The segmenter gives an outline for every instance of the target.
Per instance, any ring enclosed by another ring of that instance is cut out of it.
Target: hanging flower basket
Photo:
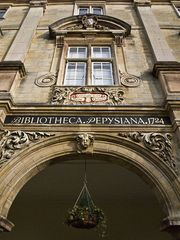
[[[66,223],[76,228],[83,228],[88,229],[92,228],[97,227],[97,225],[103,221],[105,216],[104,215],[103,211],[101,209],[94,207],[94,209],[90,209],[87,207],[74,206],[72,210],[69,211],[68,217]]]
[[[85,182],[84,185],[73,208],[72,209],[68,211],[68,215],[66,220],[65,223],[69,226],[75,227],[76,228],[85,229],[98,228],[99,232],[102,237],[105,236],[106,230],[106,218],[104,213],[101,209],[96,207],[93,201],[87,188],[87,186]]]

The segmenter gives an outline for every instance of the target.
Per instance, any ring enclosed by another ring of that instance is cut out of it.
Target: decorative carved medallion
[[[112,87],[108,88],[108,87],[68,87],[63,87],[55,86],[53,90],[51,103],[56,104],[65,104],[63,105],[71,104],[75,105],[76,104],[87,104],[94,105],[98,104],[98,105],[102,104],[107,104],[112,105],[121,104],[124,99],[124,92],[121,88],[117,87],[112,88]]]
[[[40,87],[49,87],[55,84],[56,82],[56,74],[52,73],[48,73],[46,74],[41,76],[35,80],[35,84]]]
[[[17,131],[11,132],[7,130],[6,130],[1,134],[0,147],[0,169],[4,164],[4,163],[8,162],[15,153],[17,151],[23,149],[29,145],[31,141],[32,142],[35,142],[47,137],[53,136],[55,134],[50,134],[42,132],[29,132]]]
[[[83,153],[92,151],[94,141],[94,137],[91,135],[87,133],[83,133],[81,134],[76,137],[77,145],[77,152],[79,153]]]
[[[144,147],[148,148],[149,150],[153,151],[153,153],[157,155],[168,165],[172,168],[175,169],[176,166],[175,163],[174,157],[172,151],[172,145],[171,141],[172,137],[169,133],[164,134],[158,133],[146,133],[135,132],[131,133],[119,133],[119,136],[123,137],[128,138],[138,143],[140,143],[144,145]]]
[[[81,19],[81,23],[77,25],[72,26],[69,28],[67,28],[67,30],[71,30],[86,29],[91,29],[104,30],[108,30],[109,28],[105,26],[100,25],[98,22],[98,17],[96,15],[90,14],[86,14],[88,15],[79,16]]]
[[[120,77],[122,85],[126,86],[127,87],[136,87],[140,85],[141,81],[141,79],[133,75],[131,75],[127,73],[123,73],[119,71],[120,75]]]

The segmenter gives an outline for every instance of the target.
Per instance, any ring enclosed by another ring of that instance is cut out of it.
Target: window
[[[99,15],[103,15],[103,8],[98,6],[80,6],[78,9],[78,14],[80,15],[84,15],[89,13]]]
[[[0,19],[3,18],[6,12],[6,9],[0,9]]]
[[[180,6],[175,8],[177,9],[176,10],[179,17],[180,17]]]
[[[66,68],[65,72],[64,85],[72,86],[77,85],[75,86],[94,85],[113,85],[114,83],[113,72],[113,63],[112,58],[111,47],[107,46],[89,46],[75,47],[73,46],[68,48],[68,53],[66,61]]]
[[[177,15],[180,17],[180,3],[176,2],[172,3],[172,4]]]

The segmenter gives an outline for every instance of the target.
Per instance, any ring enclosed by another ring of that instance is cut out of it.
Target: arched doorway
[[[69,160],[48,166],[48,167],[29,181],[20,192],[12,205],[8,218],[14,222],[17,226],[9,233],[4,233],[1,240],[22,239],[30,240],[33,239],[46,240],[51,239],[55,240],[62,239],[72,239],[76,240],[87,239],[99,239],[98,233],[92,230],[84,230],[74,229],[63,224],[65,220],[68,209],[72,207],[77,196],[81,189],[83,181],[84,167],[83,159],[78,160]],[[87,173],[89,189],[96,204],[103,209],[107,216],[108,220],[108,236],[104,239],[144,240],[150,240],[154,239],[163,240],[171,240],[170,236],[166,233],[159,231],[160,223],[164,216],[156,199],[151,190],[137,175],[114,163],[108,161],[89,159],[87,161]]]
[[[60,136],[55,136],[30,146],[27,150],[22,151],[17,155],[1,170],[0,187],[2,194],[0,200],[0,213],[3,218],[7,218],[9,210],[16,196],[24,185],[36,174],[49,165],[56,163],[62,163],[69,160],[78,160],[84,158],[102,161],[102,159],[114,164],[119,165],[128,169],[137,174],[146,181],[156,194],[160,202],[161,209],[164,211],[166,218],[170,219],[170,224],[174,224],[179,215],[179,181],[177,175],[161,160],[147,149],[135,144],[128,140],[102,134],[94,135],[94,142],[93,149],[90,153],[86,152],[79,152],[76,140],[78,134],[68,134]],[[129,188],[133,188],[133,183]],[[121,207],[124,204],[120,204]],[[80,190],[79,187],[77,192]]]

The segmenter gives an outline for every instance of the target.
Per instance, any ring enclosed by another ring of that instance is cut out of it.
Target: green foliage
[[[68,211],[68,214],[67,219],[65,223],[70,226],[77,228],[86,229],[97,228],[98,232],[101,237],[105,237],[106,233],[107,226],[106,222],[106,218],[104,212],[99,208],[97,208],[94,204],[93,208],[92,205],[90,208],[86,206],[79,206],[77,205],[72,208],[72,209]]]

